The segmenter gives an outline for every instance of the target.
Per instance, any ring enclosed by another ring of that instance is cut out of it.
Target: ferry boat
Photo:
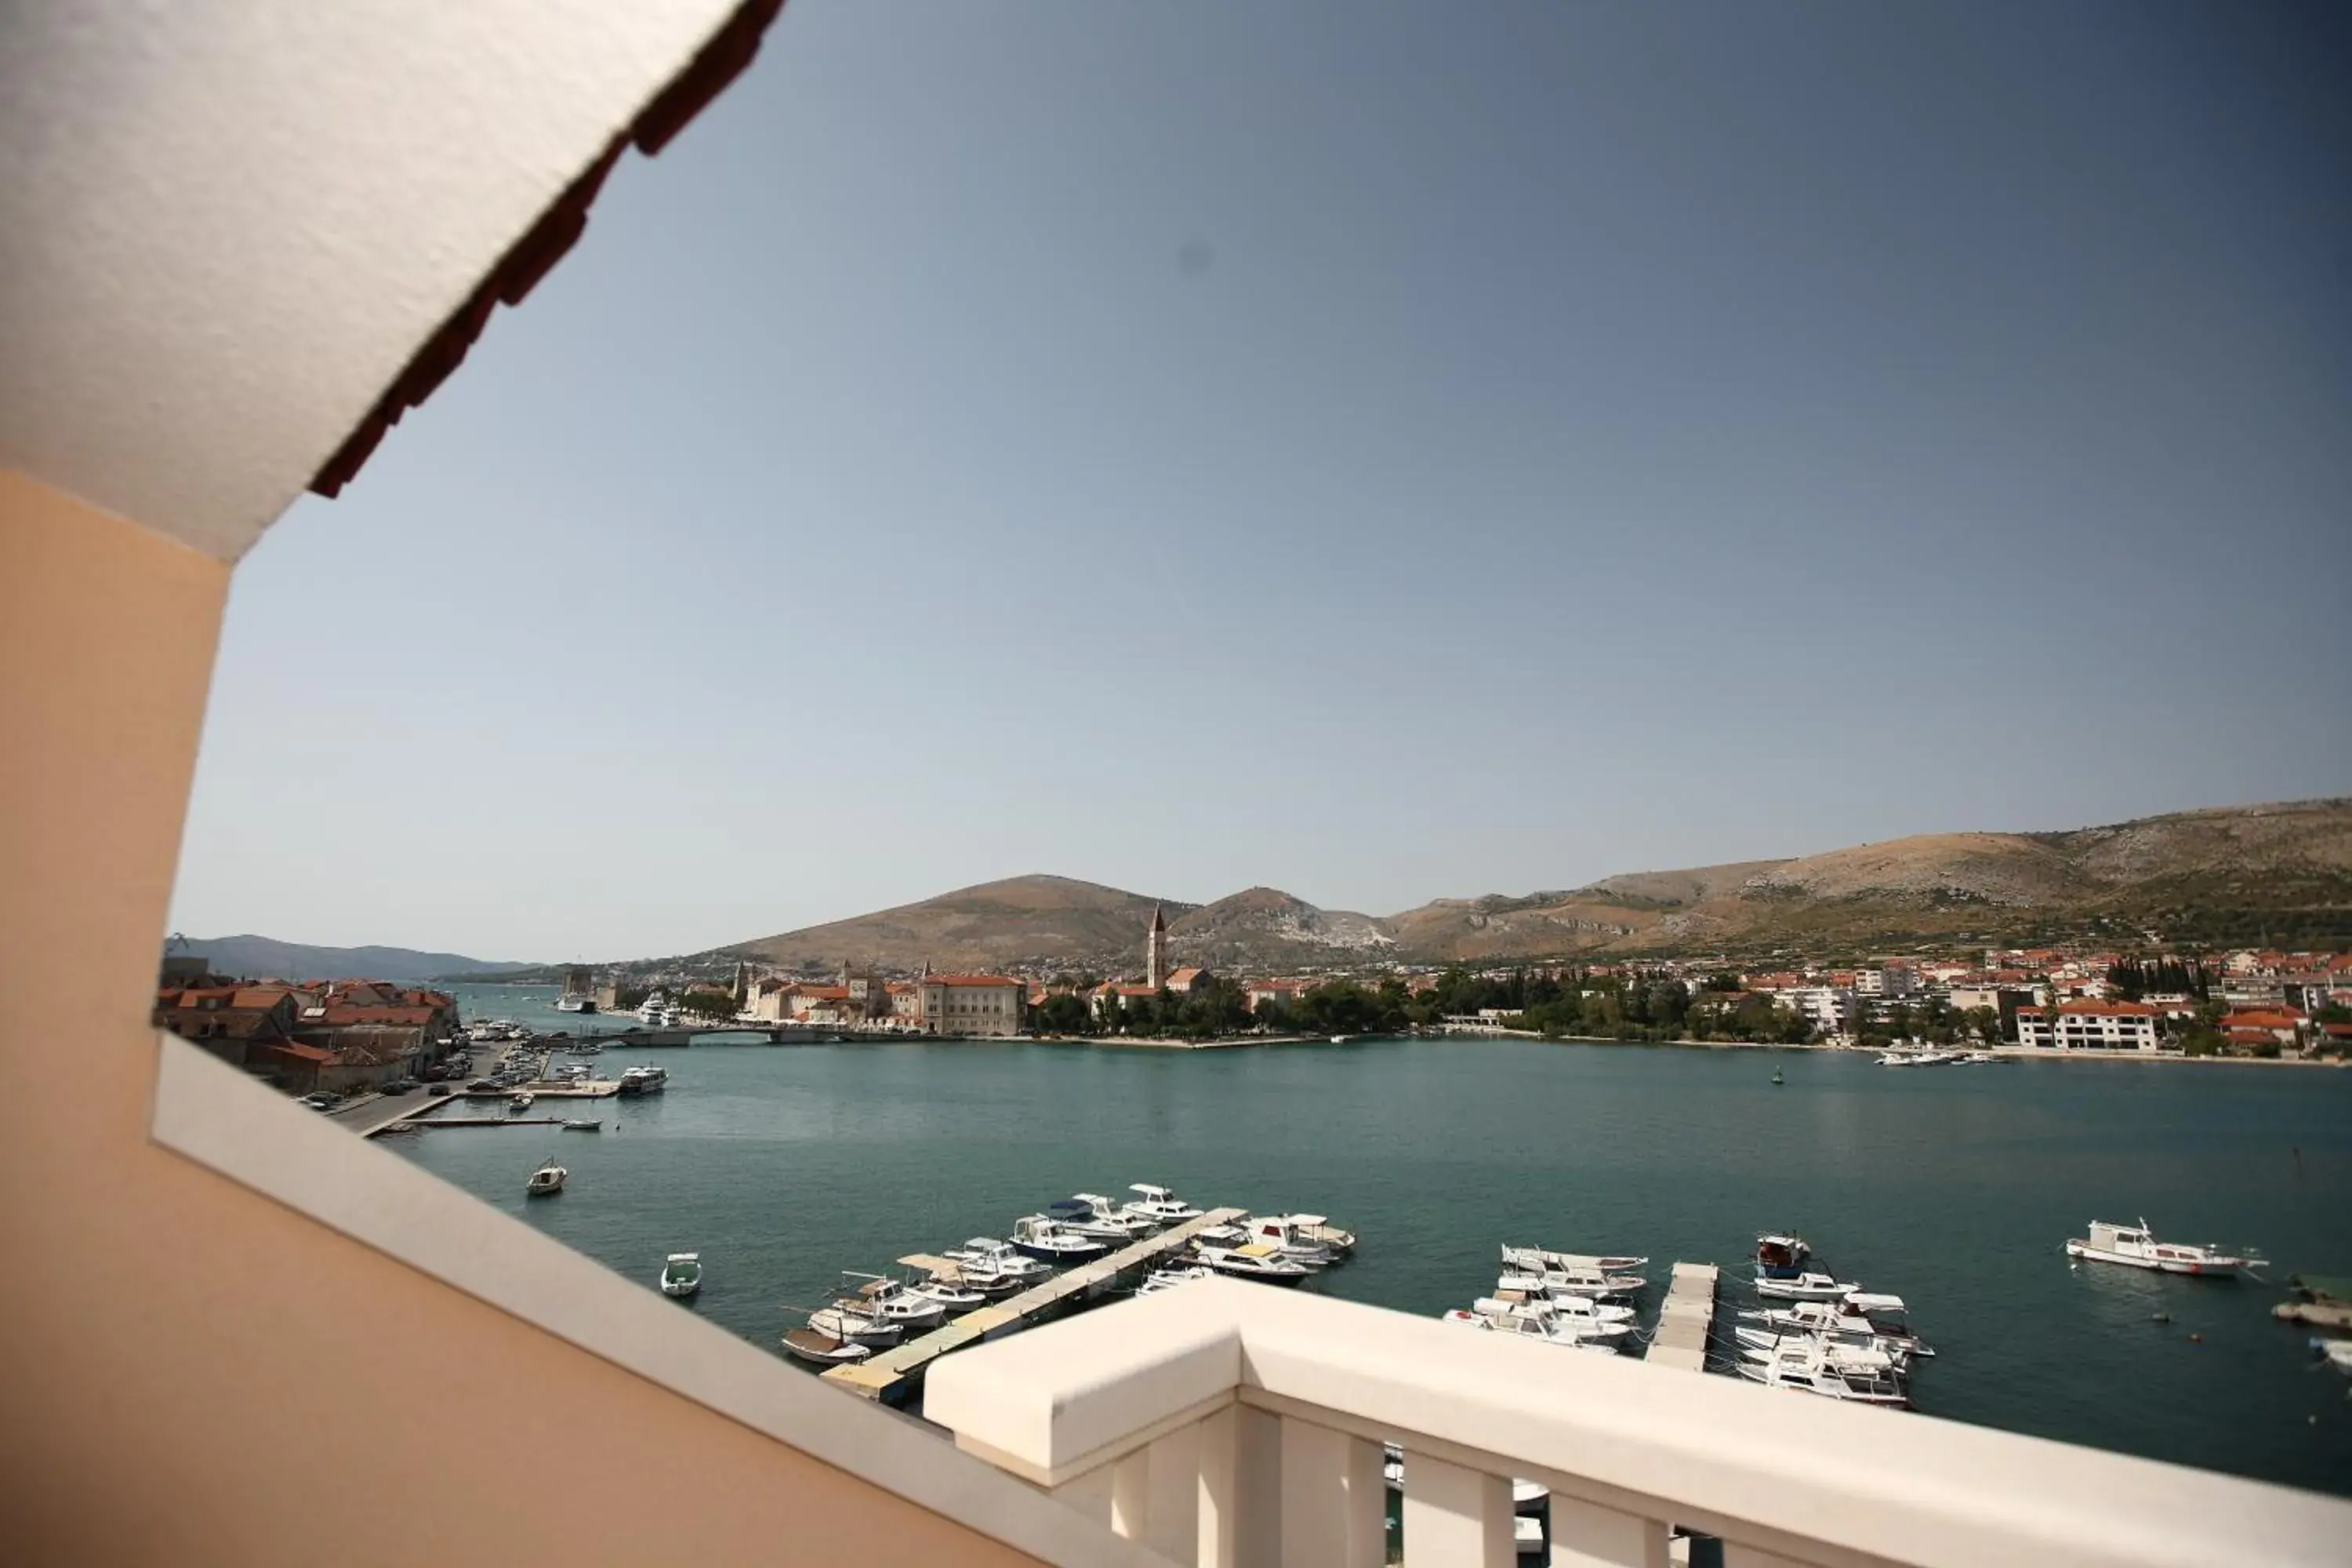
[[[659,1288],[666,1296],[679,1299],[690,1297],[698,1292],[702,1283],[702,1268],[697,1253],[687,1252],[668,1255],[659,1279]]]
[[[667,1077],[667,1068],[653,1065],[638,1065],[625,1069],[618,1080],[617,1091],[621,1096],[635,1097],[660,1093],[665,1089]]]
[[[555,1011],[570,1014],[588,1014],[596,1010],[593,999],[585,994],[567,992],[561,995],[555,1004]]]
[[[2240,1270],[2257,1266],[2263,1260],[2254,1257],[2225,1254],[2210,1245],[2165,1243],[2157,1239],[2143,1218],[2136,1226],[2109,1222],[2090,1221],[2088,1238],[2068,1238],[2064,1247],[2069,1257],[2173,1273],[2232,1279]]]
[[[528,1196],[536,1197],[554,1194],[562,1191],[568,1177],[568,1170],[550,1159],[533,1172],[527,1180],[526,1192]]]

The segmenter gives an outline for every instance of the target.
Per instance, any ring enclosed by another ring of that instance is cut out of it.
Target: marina
[[[1646,1359],[1661,1365],[1693,1371],[1703,1371],[1713,1331],[1719,1269],[1715,1264],[1677,1262],[1673,1268],[1668,1291],[1661,1309],[1658,1327],[1646,1351]]]
[[[698,1249],[709,1272],[698,1297],[678,1304],[777,1355],[782,1303],[822,1304],[842,1289],[841,1271],[944,1253],[1072,1194],[1143,1176],[1181,1194],[1271,1216],[1305,1205],[1328,1210],[1364,1237],[1351,1261],[1286,1287],[1431,1317],[1492,1292],[1504,1241],[1654,1256],[1635,1340],[1675,1294],[1668,1259],[1718,1266],[1717,1358],[1727,1360],[1738,1308],[1795,1310],[1804,1303],[1759,1301],[1747,1288],[1759,1225],[1791,1224],[1828,1249],[1814,1268],[1908,1300],[1937,1354],[1916,1392],[1924,1413],[2326,1489],[2352,1489],[2352,1401],[2305,1342],[2317,1329],[2272,1318],[2279,1289],[2068,1261],[2061,1245],[2094,1215],[2146,1215],[2160,1235],[2258,1239],[2285,1274],[2346,1274],[2339,1195],[2352,1184],[2352,1073],[2186,1073],[2159,1065],[2029,1063],[1994,1073],[1884,1073],[1864,1055],[1790,1057],[1779,1089],[1742,1053],[1523,1042],[1391,1040],[1255,1052],[1151,1053],[1018,1043],[707,1049],[668,1057],[670,1093],[601,1103],[605,1136],[563,1139],[567,1194],[526,1207],[520,1178],[551,1141],[412,1138],[398,1152],[651,1289],[667,1254]]]

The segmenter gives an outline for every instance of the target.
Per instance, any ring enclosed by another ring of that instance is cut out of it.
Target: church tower
[[[1170,973],[1168,958],[1168,933],[1162,909],[1156,904],[1147,940],[1147,983],[1155,992],[1166,986]]]

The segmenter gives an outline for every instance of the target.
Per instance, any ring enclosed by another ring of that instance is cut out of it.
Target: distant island
[[[363,978],[400,983],[412,983],[455,977],[504,979],[536,971],[537,966],[523,963],[487,961],[460,954],[373,945],[348,947],[310,945],[251,934],[215,937],[177,937],[167,946],[166,958],[180,952],[205,959],[215,973],[305,981]]]

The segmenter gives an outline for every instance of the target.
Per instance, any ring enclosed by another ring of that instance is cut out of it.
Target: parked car
[[[387,1096],[400,1096],[412,1092],[416,1086],[411,1081],[404,1079],[394,1079],[379,1086],[379,1093]]]
[[[316,1110],[324,1111],[331,1109],[335,1103],[335,1096],[322,1092],[315,1092],[303,1098],[301,1103]]]
[[[435,1083],[428,1089],[429,1094],[436,1097],[447,1096],[451,1091],[449,1085],[446,1083]]]

